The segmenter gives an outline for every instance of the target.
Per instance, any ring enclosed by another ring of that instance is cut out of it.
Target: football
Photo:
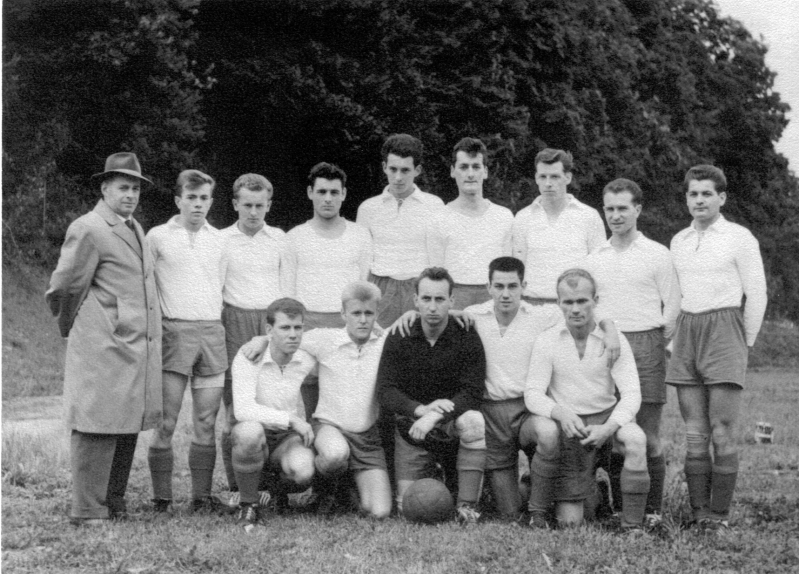
[[[425,478],[416,481],[408,488],[403,497],[402,508],[404,517],[410,521],[431,524],[441,522],[451,518],[454,511],[454,502],[451,494],[445,485],[440,481],[429,478]]]

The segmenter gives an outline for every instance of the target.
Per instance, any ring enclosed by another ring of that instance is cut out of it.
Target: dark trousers
[[[138,434],[104,434],[84,433],[73,429],[71,436],[71,463],[73,486],[71,517],[79,519],[94,518],[109,518],[126,510],[124,497],[134,456]]]

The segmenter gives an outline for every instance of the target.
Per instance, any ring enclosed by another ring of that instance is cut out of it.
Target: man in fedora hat
[[[71,462],[73,485],[71,521],[80,525],[100,525],[111,519],[126,518],[126,509],[124,497],[139,432],[156,426],[162,415],[161,346],[161,320],[151,255],[144,245],[144,231],[131,215],[138,204],[142,183],[153,183],[143,175],[136,154],[123,152],[108,156],[104,172],[91,176],[100,182],[102,197],[92,211],[78,218],[69,226],[56,269],[45,297],[59,324],[61,335],[67,339],[64,391],[66,420],[71,430]]]

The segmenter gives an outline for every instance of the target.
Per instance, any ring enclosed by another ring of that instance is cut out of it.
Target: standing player
[[[341,328],[345,323],[340,311],[339,295],[350,282],[367,279],[372,254],[370,233],[364,228],[343,218],[340,214],[341,206],[346,197],[346,174],[337,166],[323,162],[314,166],[309,173],[307,193],[313,204],[314,212],[312,219],[290,230],[286,238],[286,254],[282,286],[285,293],[300,300],[307,308],[304,326],[306,330],[320,327]],[[308,417],[313,413],[318,399],[318,384],[313,376],[303,387],[303,396]]]
[[[224,242],[225,276],[224,275],[222,322],[224,327],[228,363],[231,364],[241,346],[255,336],[266,331],[266,310],[269,304],[281,296],[280,275],[285,233],[280,229],[265,224],[265,218],[270,209],[273,193],[273,186],[265,177],[252,173],[239,176],[233,185],[233,206],[238,215],[238,221],[221,232]],[[229,432],[235,423],[232,407],[232,376],[230,368],[226,371],[223,400],[226,415],[222,432],[221,445],[222,455],[230,490],[237,491],[232,464],[232,445]]]
[[[267,351],[258,362],[250,362],[240,350],[233,363],[233,404],[236,423],[232,431],[233,453],[233,465],[240,494],[237,522],[246,527],[259,522],[259,484],[263,468],[267,465],[278,470],[281,479],[275,488],[279,497],[289,490],[304,490],[309,486],[314,474],[313,429],[306,420],[300,392],[302,382],[315,366],[315,361],[299,348],[303,335],[304,306],[299,302],[289,298],[280,298],[267,307],[267,336],[269,340]]]
[[[451,176],[458,185],[459,196],[438,213],[432,226],[430,246],[431,265],[441,266],[447,269],[455,281],[453,309],[461,310],[470,305],[486,302],[490,296],[485,287],[485,271],[491,261],[499,256],[511,256],[513,215],[507,208],[496,205],[483,197],[483,184],[488,175],[487,165],[488,160],[486,147],[481,140],[467,137],[462,139],[454,146],[452,154]]]
[[[621,478],[622,498],[622,529],[638,529],[642,528],[646,500],[650,482],[646,466],[646,438],[644,433],[633,421],[641,403],[640,389],[634,359],[629,345],[622,336],[620,356],[611,369],[600,355],[600,332],[595,321],[596,289],[593,277],[583,269],[569,269],[556,280],[559,303],[567,324],[552,328],[540,335],[534,345],[525,393],[525,404],[535,414],[551,418],[559,423],[561,435],[561,457],[559,470],[551,469],[545,474],[532,473],[531,491],[554,492],[559,523],[569,526],[579,525],[583,518],[583,504],[593,480],[595,451],[608,440],[615,440],[625,457]]]
[[[535,159],[536,179],[540,194],[531,205],[519,211],[516,215],[513,227],[513,251],[515,256],[524,262],[527,270],[525,300],[538,304],[555,303],[557,296],[555,289],[556,279],[565,270],[578,264],[592,251],[601,245],[606,239],[605,231],[601,218],[596,210],[582,203],[566,191],[572,180],[572,156],[569,152],[547,148],[538,153]]]
[[[153,438],[148,455],[153,486],[154,508],[159,512],[169,511],[172,501],[172,477],[174,462],[172,441],[187,384],[191,378],[194,430],[188,458],[192,485],[192,511],[223,511],[228,507],[210,495],[216,456],[215,423],[224,387],[224,373],[228,366],[225,345],[225,334],[221,321],[223,278],[223,241],[220,233],[205,220],[212,203],[212,195],[215,184],[213,178],[197,170],[183,170],[177,178],[175,200],[180,212],[167,223],[151,229],[147,237],[154,261],[156,279],[163,318],[163,387],[164,417]]]
[[[452,305],[452,289],[454,282],[445,269],[433,267],[424,270],[417,281],[416,305],[421,315],[420,323],[414,326],[407,338],[393,333],[386,340],[378,372],[378,384],[381,406],[397,416],[394,456],[398,506],[400,510],[405,492],[414,481],[424,477],[435,458],[444,466],[450,488],[457,468],[457,507],[459,520],[468,523],[476,523],[480,516],[475,508],[479,495],[486,455],[483,417],[478,410],[485,377],[485,355],[478,335],[473,331],[466,331],[449,320],[448,312]],[[443,439],[444,446],[439,444],[433,438]]]
[[[681,312],[676,323],[673,352],[668,367],[666,381],[676,387],[682,416],[686,425],[686,449],[685,472],[694,519],[701,527],[715,528],[728,526],[729,512],[738,472],[738,455],[733,436],[734,427],[737,421],[749,350],[754,344],[761,326],[767,303],[766,280],[758,242],[748,230],[725,219],[719,211],[726,201],[726,178],[721,170],[711,165],[698,165],[689,169],[685,176],[687,206],[693,218],[692,224],[672,238],[671,249],[682,292]],[[746,300],[742,310],[742,298],[745,294]],[[710,452],[711,441],[713,449],[712,463]]]
[[[71,430],[70,449],[72,485],[71,522],[93,527],[126,517],[125,494],[139,432],[155,427],[161,419],[161,325],[152,262],[140,224],[131,216],[138,204],[143,182],[151,183],[142,173],[136,154],[121,152],[107,157],[104,171],[92,177],[100,180],[101,198],[93,210],[71,222],[45,297],[58,322],[60,335],[68,337],[64,375],[64,401],[66,421]]]
[[[387,328],[404,312],[414,308],[414,280],[430,264],[428,250],[428,227],[433,214],[444,205],[437,196],[421,191],[413,182],[421,172],[423,149],[421,141],[407,134],[395,134],[386,139],[381,150],[383,171],[386,175],[388,184],[380,195],[367,199],[359,206],[356,222],[369,230],[373,241],[373,257],[369,279],[378,286],[383,294],[379,308],[378,323]]]
[[[642,191],[636,183],[627,179],[616,179],[604,187],[603,196],[605,217],[612,234],[611,239],[589,255],[583,265],[596,280],[598,301],[597,312],[613,318],[632,348],[641,385],[642,403],[635,420],[647,436],[647,466],[651,484],[646,507],[647,523],[651,528],[660,522],[665,466],[660,436],[661,409],[666,402],[666,359],[665,354],[666,340],[671,338],[680,303],[680,291],[670,252],[666,247],[645,237],[636,227],[641,210]],[[614,502],[618,493],[618,481],[623,463],[623,455],[613,452],[609,472],[614,489]]]
[[[371,238],[367,230],[343,218],[340,214],[341,206],[346,197],[346,174],[337,166],[326,163],[319,163],[313,167],[308,177],[307,197],[313,202],[314,213],[312,219],[294,228],[287,234],[284,290],[302,302],[307,307],[306,330],[318,327],[343,327],[339,296],[346,285],[357,280],[367,280],[372,255]]]

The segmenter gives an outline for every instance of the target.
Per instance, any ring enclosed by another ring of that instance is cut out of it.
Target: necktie
[[[126,220],[125,219],[125,224],[133,233],[136,238],[139,245],[141,248],[141,243],[139,239],[138,235],[135,230],[135,228],[131,220],[130,219]]]
[[[404,200],[402,199],[398,199],[397,202],[398,212]]]

